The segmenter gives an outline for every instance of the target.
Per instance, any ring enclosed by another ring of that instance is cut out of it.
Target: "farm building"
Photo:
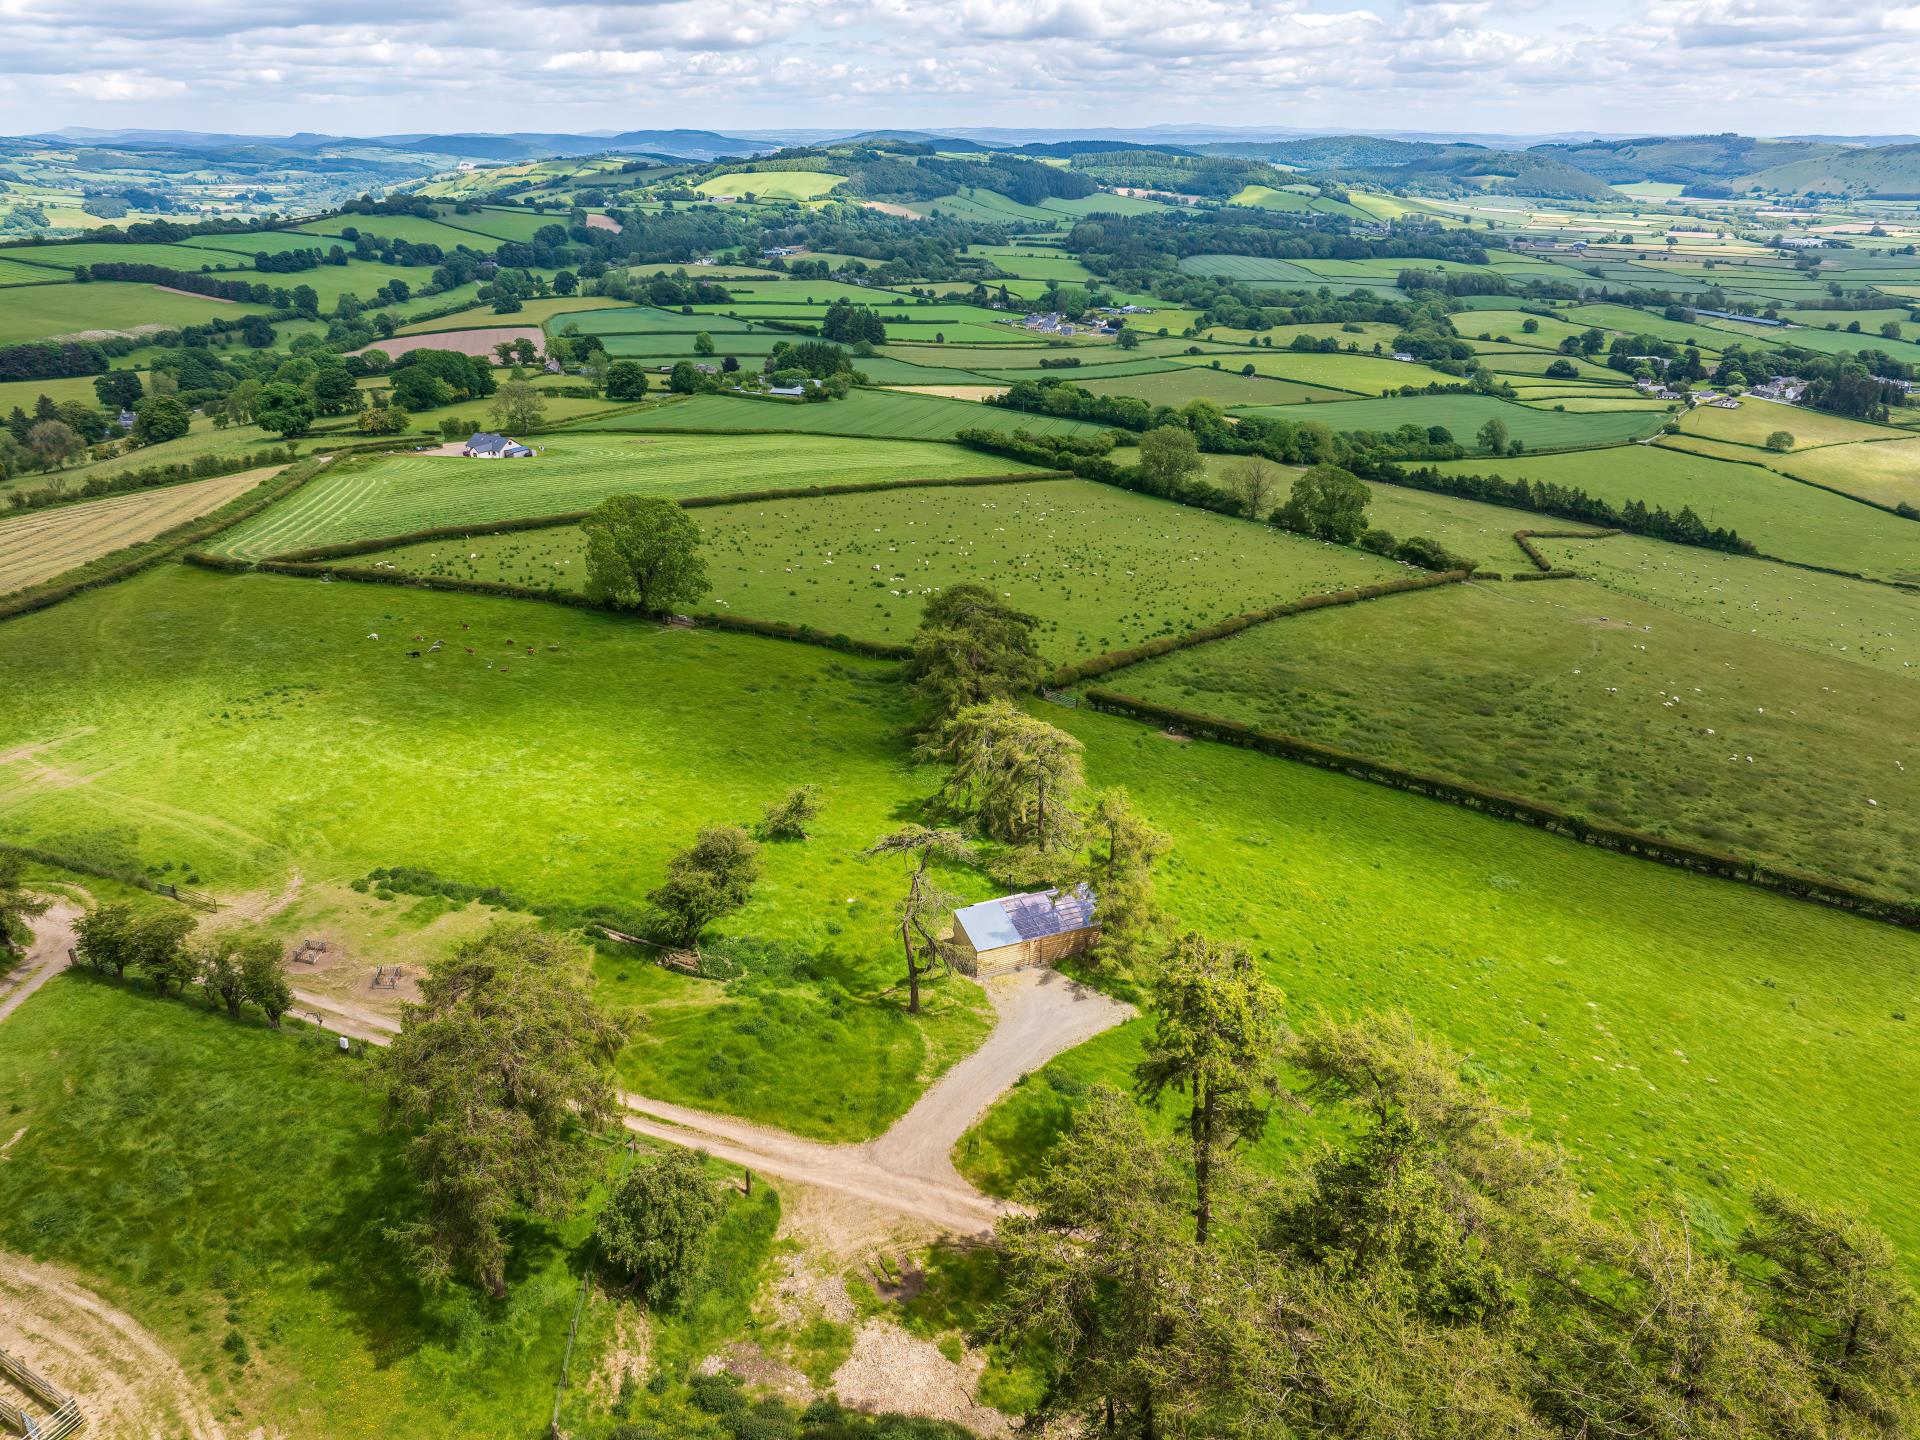
[[[486,432],[480,432],[472,435],[463,448],[463,455],[470,458],[520,458],[532,456],[534,452],[531,448],[502,435]]]
[[[1063,958],[1084,952],[1099,936],[1093,892],[1083,884],[1067,895],[1056,890],[1017,894],[972,905],[956,911],[953,938],[956,968],[980,978],[1018,969],[1052,964]]]

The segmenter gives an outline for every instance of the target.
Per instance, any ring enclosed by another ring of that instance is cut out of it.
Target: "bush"
[[[762,834],[767,839],[802,840],[808,838],[810,824],[818,815],[821,808],[817,786],[809,784],[796,787],[782,800],[768,808],[762,819]]]
[[[702,1153],[675,1148],[641,1160],[617,1181],[596,1222],[595,1235],[603,1259],[629,1281],[653,1309],[670,1307],[684,1292],[696,1274],[723,1204],[718,1186],[707,1176]]]

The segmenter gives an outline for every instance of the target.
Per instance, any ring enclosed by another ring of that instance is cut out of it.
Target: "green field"
[[[691,496],[824,484],[1014,473],[1029,467],[954,446],[810,436],[744,436],[726,439],[671,434],[645,438],[599,434],[542,436],[537,457],[513,462],[476,462],[457,456],[390,455],[352,463],[322,475],[286,501],[217,539],[217,551],[246,558],[466,523],[478,526],[503,520],[586,510],[613,493]]]
[[[1096,377],[1083,381],[1076,378],[1077,371],[1066,372],[1064,378],[1096,394],[1130,396],[1156,404],[1182,406],[1195,399],[1205,399],[1223,407],[1256,407],[1343,399],[1339,392],[1267,376],[1242,376],[1230,361],[1221,371],[1191,366],[1133,375]]]
[[[820,839],[768,850],[768,879],[722,933],[830,955],[813,973],[851,977],[853,996],[892,972],[887,934],[896,879],[848,858],[931,784],[909,761],[889,669],[802,646],[655,627],[557,607],[258,576],[220,577],[167,568],[0,627],[0,665],[35,664],[34,692],[0,694],[0,745],[61,739],[36,761],[80,782],[49,785],[16,766],[0,799],[8,831],[36,843],[192,864],[207,885],[223,889],[265,885],[296,860],[311,880],[402,862],[552,900],[633,902],[697,822],[750,816],[787,785],[811,778],[829,787]],[[1089,779],[1124,786],[1176,843],[1163,889],[1177,919],[1264,950],[1297,1010],[1402,1007],[1474,1056],[1483,1077],[1534,1115],[1605,1205],[1676,1190],[1703,1231],[1724,1235],[1738,1223],[1739,1187],[1766,1176],[1801,1193],[1860,1205],[1912,1255],[1920,1246],[1920,1208],[1906,1179],[1920,1162],[1920,1137],[1884,1121],[1920,1101],[1920,1068],[1892,1011],[1911,1007],[1920,937],[1748,889],[1586,849],[1522,827],[1227,747],[1177,744],[1146,728],[1081,712],[1047,711],[1086,741]],[[729,1055],[702,1084],[763,1102],[750,1113],[814,1133],[850,1133],[906,1098],[866,1089],[880,1053],[839,1053],[833,1085],[787,1084],[799,1041],[826,1018],[818,980],[708,1006],[680,1038]],[[612,1005],[716,994],[648,967],[624,982],[602,961],[603,990]],[[462,635],[449,659],[409,662],[393,638],[414,633]],[[502,633],[538,653],[503,673],[459,646],[501,651]],[[622,1066],[636,1088],[674,1078],[639,1049]],[[1121,1064],[1131,1029],[1080,1054],[1087,1066]],[[1010,1144],[1045,1139],[1045,1123],[1008,1134]],[[1043,1078],[1016,1093],[1059,1100]],[[134,632],[139,646],[101,643]]]
[[[769,846],[755,900],[708,938],[713,947],[750,946],[761,975],[731,990],[628,962],[603,962],[605,1004],[654,1014],[620,1060],[624,1082],[640,1092],[755,1116],[824,1139],[858,1139],[884,1128],[942,1066],[981,1038],[977,989],[955,980],[927,1025],[909,1024],[892,995],[895,871],[854,857],[932,777],[913,763],[889,668],[812,647],[655,625],[555,606],[268,576],[220,577],[173,565],[0,628],[0,665],[35,664],[37,684],[0,696],[1,754],[28,740],[56,743],[0,765],[0,820],[10,834],[98,864],[171,864],[223,893],[277,881],[295,864],[310,883],[342,883],[380,865],[413,865],[473,883],[509,886],[535,905],[638,907],[668,859],[705,823],[753,821],[793,784],[819,782],[827,805],[812,842]],[[445,637],[443,655],[408,659],[409,635]],[[791,1082],[805,1065],[834,1074],[798,1096]],[[445,903],[399,900],[402,913],[440,915]],[[140,635],[139,644],[102,645],[114,633]],[[985,877],[961,877],[976,894],[988,893]]]
[[[1770,562],[1625,535],[1598,542],[1539,539],[1534,542],[1555,564],[1574,569],[1594,583],[1682,615],[1719,624],[1746,634],[1875,667],[1920,683],[1920,595]],[[1471,503],[1376,487],[1376,518],[1381,517],[1380,495],[1407,496],[1411,502],[1466,506]],[[1473,506],[1500,516],[1512,513],[1488,507]]]
[[[962,430],[973,428],[1007,431],[1024,429],[1036,434],[1100,434],[1103,428],[1079,421],[1025,413],[945,398],[862,389],[839,401],[791,404],[707,394],[591,423],[592,428],[614,431],[672,431],[739,434],[782,432],[924,440],[950,440]],[[985,456],[990,471],[1000,462]]]
[[[1583,448],[1614,445],[1657,431],[1663,416],[1643,411],[1562,413],[1471,394],[1444,394],[1314,404],[1281,410],[1245,409],[1238,413],[1298,421],[1322,421],[1337,432],[1367,431],[1390,432],[1405,424],[1446,427],[1461,445],[1477,450],[1477,433],[1490,419],[1500,419],[1512,436],[1530,450]]]
[[[1426,592],[1282,621],[1108,677],[1109,687],[1554,803],[1575,812],[1901,895],[1920,891],[1920,762],[1907,772],[1895,762],[1915,758],[1897,720],[1920,696],[1914,682],[1658,610],[1578,581]]]
[[[65,282],[70,277],[64,270],[20,261],[0,254],[0,287],[57,283]]]
[[[77,975],[58,979],[7,1022],[0,1054],[0,1100],[19,1136],[0,1172],[0,1249],[76,1267],[161,1339],[219,1412],[300,1440],[403,1434],[441,1440],[543,1426],[578,1285],[570,1256],[586,1227],[528,1227],[515,1245],[516,1282],[508,1300],[492,1305],[467,1292],[431,1297],[407,1277],[383,1231],[419,1203],[401,1165],[399,1138],[380,1132],[381,1097],[371,1065],[337,1054],[330,1036],[234,1023],[199,1006]],[[226,1337],[241,1335],[249,1360],[236,1367]]]
[[[1415,362],[1397,362],[1388,358],[1356,353],[1314,353],[1264,349],[1237,351],[1214,355],[1177,357],[1181,364],[1210,368],[1216,358],[1223,368],[1237,370],[1250,363],[1258,373],[1373,397],[1397,391],[1404,386],[1457,385],[1460,379]]]
[[[183,295],[136,283],[99,281],[86,284],[37,285],[11,288],[0,308],[0,345],[93,331],[130,332],[142,328],[177,328],[224,316],[236,318],[248,312],[249,307],[203,297]]]
[[[1064,480],[1027,485],[911,490],[702,509],[695,516],[704,533],[712,590],[695,609],[782,620],[863,639],[898,642],[910,638],[926,596],[961,581],[977,579],[1043,620],[1041,650],[1060,662],[1192,629],[1285,599],[1396,578],[1401,568],[1362,552],[1323,545],[1257,526],[1082,481]],[[409,546],[377,557],[407,572],[577,589],[584,585],[583,541],[572,527]]]
[[[1794,451],[1821,446],[1900,440],[1910,433],[1803,408],[1747,398],[1738,409],[1729,410],[1701,404],[1684,413],[1679,423],[1682,433],[1739,445],[1764,447],[1770,435],[1783,430],[1792,436]]]
[[[1920,438],[1885,442],[1824,447],[1786,455],[1767,455],[1765,463],[1776,470],[1887,506],[1909,505],[1920,509]]]
[[[847,178],[841,175],[805,170],[771,170],[763,172],[733,172],[712,177],[693,187],[701,194],[745,196],[751,194],[760,199],[809,201],[823,197]]]
[[[1755,465],[1690,454],[1658,444],[1582,453],[1439,462],[1440,471],[1547,480],[1622,504],[1634,499],[1675,512],[1690,505],[1707,525],[1733,528],[1767,554],[1886,579],[1920,581],[1920,547],[1915,546],[1913,523],[1820,491]],[[1533,528],[1561,528],[1560,523],[1543,518]]]

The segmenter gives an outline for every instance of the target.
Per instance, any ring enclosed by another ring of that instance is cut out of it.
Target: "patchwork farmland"
[[[96,1434],[953,1440],[1047,1432],[1204,1437],[1910,1435],[1920,1424],[1920,1136],[1899,1120],[1920,1100],[1920,763],[1910,724],[1920,665],[1920,211],[1891,180],[1797,189],[1776,145],[1847,174],[1895,147],[1701,137],[1501,150],[1376,137],[1031,144],[880,132],[807,144],[686,130],[242,145],[30,136],[0,157],[0,956],[0,1376],[0,1428],[50,1430],[64,1404],[9,1377],[39,1365]],[[1872,1362],[1832,1355],[1819,1291],[1875,1333]],[[960,914],[1020,917],[1001,945]]]

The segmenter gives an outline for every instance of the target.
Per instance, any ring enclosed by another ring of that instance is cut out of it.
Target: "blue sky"
[[[1920,130],[1910,82],[1920,62],[1920,3],[1813,6],[1802,0],[888,0],[492,0],[179,0],[137,7],[86,0],[0,0],[0,132],[17,133],[71,124],[275,132],[800,126],[1107,125],[1182,123],[1537,133],[1573,130],[1881,133]]]

